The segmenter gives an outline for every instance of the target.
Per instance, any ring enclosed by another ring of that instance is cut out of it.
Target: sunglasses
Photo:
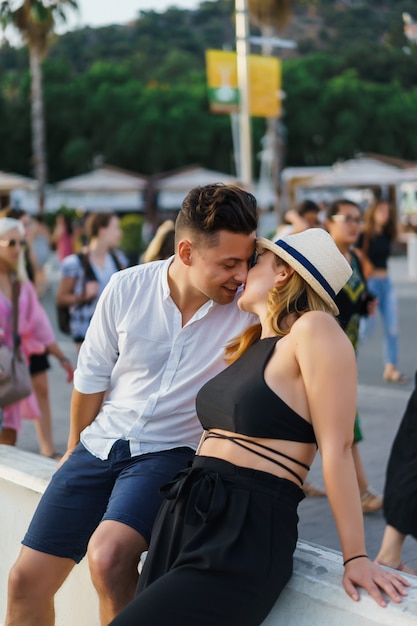
[[[333,222],[348,223],[353,223],[357,225],[361,225],[363,223],[363,219],[359,217],[355,218],[352,216],[340,214],[336,214],[331,217],[331,218]]]
[[[12,239],[8,240],[0,240],[0,246],[2,247],[13,248],[19,245],[19,246],[23,248],[26,247],[27,243],[25,240],[21,240]]]

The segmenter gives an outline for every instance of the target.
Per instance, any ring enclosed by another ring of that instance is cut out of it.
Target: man
[[[286,212],[284,218],[284,223],[280,224],[277,229],[276,236],[280,237],[301,232],[309,228],[321,227],[322,225],[320,218],[321,210],[319,205],[310,199],[306,199],[295,209],[291,209]]]
[[[141,265],[115,274],[101,296],[79,355],[71,404],[71,422],[67,453],[43,496],[23,541],[23,547],[9,577],[9,595],[6,626],[51,626],[54,622],[53,597],[74,566],[87,552],[92,579],[99,596],[101,624],[107,624],[133,598],[138,576],[137,567],[141,553],[147,549],[155,516],[161,502],[159,488],[185,466],[197,447],[201,432],[195,413],[195,396],[201,386],[224,367],[223,352],[225,344],[255,320],[237,309],[236,298],[240,285],[245,282],[250,259],[254,252],[257,219],[255,197],[236,187],[217,184],[191,190],[184,201],[176,222],[176,255],[167,260]]]

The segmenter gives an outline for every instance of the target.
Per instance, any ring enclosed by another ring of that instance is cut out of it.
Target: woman
[[[57,213],[55,225],[51,238],[51,242],[55,247],[59,261],[61,262],[68,256],[73,253],[74,248],[74,244],[72,230],[72,224],[69,215],[62,213]]]
[[[30,354],[29,359],[29,365],[33,390],[35,394],[40,413],[39,419],[35,421],[35,428],[39,444],[40,454],[59,461],[61,454],[56,451],[53,439],[52,416],[49,391],[48,372],[50,365],[46,348],[43,353]],[[25,269],[29,279],[33,284],[39,298],[46,282],[39,280],[39,263],[32,246],[33,240],[33,221],[29,214],[23,209],[9,209],[6,216],[12,218],[19,220],[23,225],[24,229],[24,236],[27,243],[24,250],[24,255]],[[72,381],[72,372],[70,378]]]
[[[109,213],[96,213],[89,216],[86,227],[89,244],[81,254],[73,254],[65,258],[61,265],[62,276],[58,288],[56,297],[57,305],[70,307],[70,329],[72,337],[79,351],[99,297],[112,275],[117,271],[127,266],[127,260],[122,252],[114,249],[119,245],[122,233],[119,224],[119,219],[116,215]]]
[[[17,273],[20,283],[20,290],[18,304],[18,329],[21,340],[22,349],[28,361],[32,354],[42,354],[46,352],[55,356],[67,372],[68,380],[72,379],[73,367],[56,343],[52,329],[46,314],[39,301],[32,283],[28,280],[24,265],[24,251],[26,244],[24,237],[24,227],[20,220],[9,218],[0,218],[0,329],[2,340],[6,345],[11,347],[13,342],[12,329],[12,288],[11,277],[12,273]],[[21,426],[21,418],[39,419],[40,411],[34,394],[27,398],[4,409],[4,425],[0,437],[0,443],[15,445]]]
[[[171,220],[165,220],[158,228],[155,234],[142,256],[141,262],[146,263],[154,261],[166,259],[173,255],[175,251],[175,223]]]
[[[393,284],[388,274],[388,260],[391,253],[391,248],[397,237],[397,220],[396,213],[387,201],[377,201],[365,212],[365,223],[363,231],[358,240],[357,246],[364,258],[364,263],[369,269],[365,272],[370,290],[378,298],[378,308],[382,317],[384,337],[383,352],[384,368],[383,377],[386,382],[405,384],[408,379],[398,370],[398,304]],[[361,340],[372,333],[375,328],[376,320],[374,316],[361,323]]]
[[[164,488],[167,501],[163,505],[154,528],[149,553],[140,578],[138,597],[112,622],[113,626],[183,624],[227,626],[231,624],[257,626],[265,619],[292,573],[292,561],[297,539],[297,505],[303,497],[302,486],[318,447],[322,457],[326,488],[341,540],[345,570],[343,582],[346,592],[355,600],[360,599],[355,584],[364,587],[381,606],[386,606],[380,588],[398,603],[408,583],[397,573],[387,572],[370,561],[366,555],[361,507],[351,450],[356,401],[356,373],[355,356],[350,342],[334,317],[338,312],[333,298],[350,276],[351,268],[323,229],[310,229],[273,242],[262,238],[257,241],[257,262],[249,272],[245,289],[239,301],[240,309],[259,315],[260,324],[251,327],[227,349],[227,358],[232,364],[202,388],[197,397],[197,413],[206,433],[191,468],[180,473],[173,482]]]
[[[402,561],[402,548],[407,535],[417,538],[417,372],[416,372],[414,389],[410,397],[392,446],[386,472],[386,479],[384,493],[384,513],[386,525],[380,548],[375,561],[401,571],[417,576],[417,571],[405,565]]]
[[[336,296],[335,301],[339,309],[339,314],[338,318],[342,328],[347,334],[356,353],[359,345],[359,329],[361,317],[367,317],[375,313],[376,300],[369,291],[364,277],[360,260],[352,248],[357,240],[362,223],[362,215],[359,206],[355,203],[346,199],[341,199],[333,202],[328,209],[326,224],[327,229],[339,250],[344,256],[352,268],[352,274],[348,281]],[[362,509],[364,513],[371,513],[381,509],[383,505],[383,497],[369,485],[358,448],[358,444],[363,438],[358,414],[355,421],[354,436],[352,451],[361,498]]]

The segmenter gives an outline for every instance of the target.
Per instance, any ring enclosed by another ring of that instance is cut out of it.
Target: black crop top
[[[305,443],[316,443],[313,427],[290,407],[268,387],[264,379],[265,368],[273,352],[279,336],[261,340],[252,345],[240,358],[204,385],[197,395],[196,404],[198,417],[204,429],[222,429],[250,437],[279,439]]]
[[[369,238],[368,248],[365,252],[376,269],[387,269],[388,265],[388,261],[391,251],[391,241],[389,236],[385,233],[381,233]],[[358,246],[360,249],[364,249],[364,236],[362,233],[358,240]]]

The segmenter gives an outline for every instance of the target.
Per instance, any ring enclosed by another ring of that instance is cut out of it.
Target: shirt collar
[[[168,280],[168,271],[170,266],[174,259],[173,255],[164,262],[162,287],[163,293],[163,300],[165,301],[171,298],[170,290]],[[213,300],[209,300],[200,307],[193,317],[193,321],[205,316],[210,310],[217,306],[223,306],[216,304]]]

